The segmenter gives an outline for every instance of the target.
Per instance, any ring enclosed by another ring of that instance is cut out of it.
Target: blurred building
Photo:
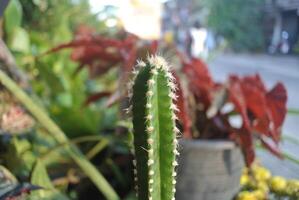
[[[213,49],[215,45],[215,41],[214,34],[205,25],[205,18],[207,13],[205,8],[202,4],[202,1],[194,0],[170,0],[164,2],[163,6],[162,25],[162,31],[164,35],[168,35],[170,32],[173,36],[173,39],[178,49],[183,51],[190,55],[197,57],[201,55],[203,58],[207,57],[209,50]]]
[[[280,52],[284,53],[283,48],[288,51],[287,53],[291,52],[298,44],[299,34],[299,0],[266,0],[265,5],[265,22],[266,38],[269,48],[270,53]]]

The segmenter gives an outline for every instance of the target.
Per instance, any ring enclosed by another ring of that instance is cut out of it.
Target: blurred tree
[[[231,47],[235,50],[246,50],[253,51],[262,49],[264,45],[262,23],[263,15],[262,9],[264,4],[264,0],[252,0],[248,1],[240,0],[205,0],[204,5],[208,8],[209,12],[207,19],[207,25],[213,29],[217,33],[224,37],[229,43]]]

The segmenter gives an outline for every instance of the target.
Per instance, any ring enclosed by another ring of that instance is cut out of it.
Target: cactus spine
[[[176,135],[179,131],[175,125],[176,116],[175,112],[177,109],[174,103],[175,97],[175,88],[174,79],[165,60],[161,57],[157,56],[150,56],[146,62],[141,61],[137,64],[136,68],[134,81],[131,89],[131,96],[133,120],[134,142],[134,148],[136,160],[134,160],[135,170],[135,180],[137,184],[137,194],[139,200],[174,200],[175,187],[176,181],[175,179],[176,175],[175,168],[177,165],[176,156],[178,153]]]

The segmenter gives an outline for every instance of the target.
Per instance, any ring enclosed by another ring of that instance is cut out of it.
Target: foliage
[[[28,199],[32,200],[36,199],[43,199],[47,200],[47,199],[51,200],[52,199],[66,200],[69,199],[57,191],[53,185],[49,176],[44,165],[43,165],[42,161],[38,160],[37,160],[33,169],[31,176],[31,183],[39,186],[43,188],[41,190],[33,191],[28,198]]]
[[[54,44],[71,39],[72,33],[78,25],[86,21],[95,27],[105,28],[104,23],[96,20],[96,16],[92,15],[89,10],[88,2],[79,0],[75,3],[69,0],[55,1],[37,1],[27,0],[23,1],[13,0],[9,5],[5,12],[4,25],[5,38],[9,47],[13,52],[17,60],[17,64],[27,71],[34,90],[41,99],[40,103],[50,112],[50,114],[68,135],[72,137],[80,136],[80,134],[96,134],[103,123],[99,125],[99,121],[107,115],[95,106],[87,106],[82,110],[82,106],[86,98],[87,93],[91,92],[96,87],[104,87],[104,85],[95,81],[88,81],[88,76],[82,73],[74,78],[73,75],[74,64],[68,58],[68,54],[54,55],[37,59],[38,55],[53,47]],[[106,120],[112,123],[104,125],[111,126],[117,120],[112,118],[111,120]],[[10,20],[15,19],[17,15],[19,19],[16,23],[11,23]],[[16,32],[16,35],[11,33]]]
[[[177,146],[176,134],[178,130],[175,125],[176,116],[174,112],[177,108],[173,102],[175,98],[175,87],[173,77],[166,62],[162,57],[154,56],[150,56],[146,62],[140,61],[137,67],[136,76],[132,88],[132,96],[131,100],[132,104],[133,126],[134,132],[134,150],[136,159],[134,162],[136,169],[136,179],[138,196],[139,200],[151,199],[162,200],[174,200],[175,176],[176,176],[175,167],[177,163],[175,159],[177,151]]]
[[[253,199],[259,200],[268,199],[280,199],[282,198],[288,200],[294,200],[299,198],[299,180],[286,180],[285,178],[277,176],[272,176],[269,170],[255,163],[251,168],[247,168],[243,170],[243,174],[242,174],[240,182],[242,187],[240,193],[237,195],[236,200]]]
[[[106,76],[100,79],[89,79],[88,74],[83,72],[74,76],[76,66],[69,58],[69,52],[64,52],[60,54],[54,54],[41,57],[39,56],[55,45],[72,38],[72,34],[82,23],[92,25],[96,31],[106,34],[110,34],[105,25],[105,21],[98,21],[96,15],[90,14],[88,2],[84,0],[75,1],[69,0],[43,0],[39,1],[33,0],[13,0],[6,11],[4,18],[4,38],[8,46],[15,56],[17,63],[26,73],[30,79],[32,88],[27,88],[31,98],[44,112],[48,111],[50,115],[71,140],[67,142],[59,143],[38,123],[26,130],[22,126],[18,133],[7,130],[0,136],[1,142],[1,161],[21,179],[27,179],[33,171],[34,164],[37,159],[42,159],[48,170],[48,174],[53,183],[57,179],[65,179],[64,183],[59,185],[59,189],[69,196],[72,194],[74,187],[68,187],[69,185],[77,187],[80,183],[67,179],[66,174],[70,171],[74,171],[79,174],[77,179],[82,180],[87,179],[77,168],[66,152],[66,148],[77,145],[85,153],[96,162],[97,167],[108,176],[113,185],[125,196],[127,192],[121,191],[130,189],[128,182],[132,181],[123,174],[130,174],[125,166],[129,163],[127,142],[131,139],[125,134],[114,136],[102,136],[103,133],[111,135],[117,131],[116,125],[117,121],[117,106],[112,106],[108,109],[103,109],[105,102],[98,102],[92,105],[88,104],[84,105],[88,95],[97,90],[117,88],[114,79],[118,76],[116,71],[109,71]],[[20,106],[18,101],[14,101],[14,105],[23,112],[20,116],[10,114],[16,112],[7,112],[8,121],[17,120],[23,121],[28,114],[25,109]],[[98,170],[92,169],[88,173],[92,174],[93,179],[97,179]],[[111,165],[115,166],[116,162],[119,168],[113,171],[107,170]],[[83,163],[85,158],[77,155],[77,161]],[[12,139],[11,135],[21,135]],[[104,191],[109,193],[109,187]],[[127,171],[122,174],[119,170]],[[98,193],[95,195],[105,198]],[[107,141],[104,146],[102,141]],[[10,23],[13,19],[16,23]],[[5,91],[1,88],[1,94]],[[119,179],[124,180],[121,184]],[[80,197],[79,192],[75,194]],[[2,113],[0,110],[2,123]]]
[[[262,13],[262,8],[264,4],[264,0],[253,0],[249,1],[237,0],[224,0],[220,1],[216,0],[207,0],[203,2],[209,12],[207,19],[208,26],[212,28],[216,33],[224,37],[229,43],[234,50],[247,50],[251,51],[256,50],[263,48],[263,31],[261,22],[263,18]]]
[[[119,75],[119,86],[117,90],[113,88],[103,91],[92,94],[85,100],[87,104],[94,102],[104,97],[109,97],[106,105],[110,106],[123,97],[126,91],[121,82],[126,82],[137,58],[145,58],[147,52],[154,52],[154,44],[147,45],[134,35],[121,31],[114,37],[103,37],[102,35],[98,34],[91,28],[82,25],[76,32],[74,40],[68,43],[61,44],[56,47],[51,49],[46,53],[53,53],[68,48],[72,49],[71,60],[78,63],[78,65],[74,73],[75,74],[81,71],[84,67],[88,69],[89,75],[92,78],[97,78],[107,74],[113,67],[119,67],[118,71]]]
[[[19,183],[13,174],[7,169],[4,166],[0,165],[0,195],[1,199],[8,199],[21,198],[27,196],[28,193],[35,190],[39,190],[42,188],[41,187],[27,183]]]
[[[242,78],[232,74],[225,83],[217,83],[213,81],[206,66],[201,60],[193,58],[187,62],[186,58],[183,62],[183,71],[188,79],[189,86],[193,101],[192,108],[195,108],[191,116],[194,116],[194,130],[196,131],[193,137],[203,139],[231,139],[237,142],[241,147],[243,151],[247,165],[250,165],[254,159],[254,146],[253,144],[254,138],[258,139],[264,147],[277,156],[282,157],[277,147],[281,137],[281,127],[286,114],[286,106],[287,96],[285,86],[281,83],[277,83],[269,92],[265,87],[259,75],[250,76],[246,76]],[[240,123],[236,125],[232,119],[240,118]]]
[[[42,109],[35,105],[33,101],[4,73],[0,70],[0,80],[1,84],[5,86],[28,110],[38,121],[55,139],[59,144],[69,143],[68,139],[65,135],[55,123],[44,113]],[[71,145],[66,145],[65,150],[79,166],[84,172],[94,183],[98,188],[106,197],[106,198],[110,200],[115,200],[119,198],[113,189],[101,174],[97,170],[86,158],[79,149],[75,146]]]

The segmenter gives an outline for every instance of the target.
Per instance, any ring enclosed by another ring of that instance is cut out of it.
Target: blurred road
[[[216,56],[209,61],[209,68],[213,78],[217,81],[225,81],[229,74],[234,73],[240,75],[244,75],[258,73],[260,74],[266,85],[269,88],[273,87],[276,82],[280,81],[284,83],[288,92],[288,108],[295,108],[299,110],[299,57],[291,56],[274,56],[258,54],[221,54]],[[271,170],[273,174],[280,175],[290,178],[295,178],[299,179],[299,163],[296,164],[288,160],[280,160],[266,152],[261,150],[259,150],[257,154],[263,164]],[[296,137],[299,142],[299,115],[289,115],[287,117],[283,127],[283,135]],[[292,142],[285,140],[282,143],[281,148],[286,152],[295,157],[299,160],[299,143]]]

